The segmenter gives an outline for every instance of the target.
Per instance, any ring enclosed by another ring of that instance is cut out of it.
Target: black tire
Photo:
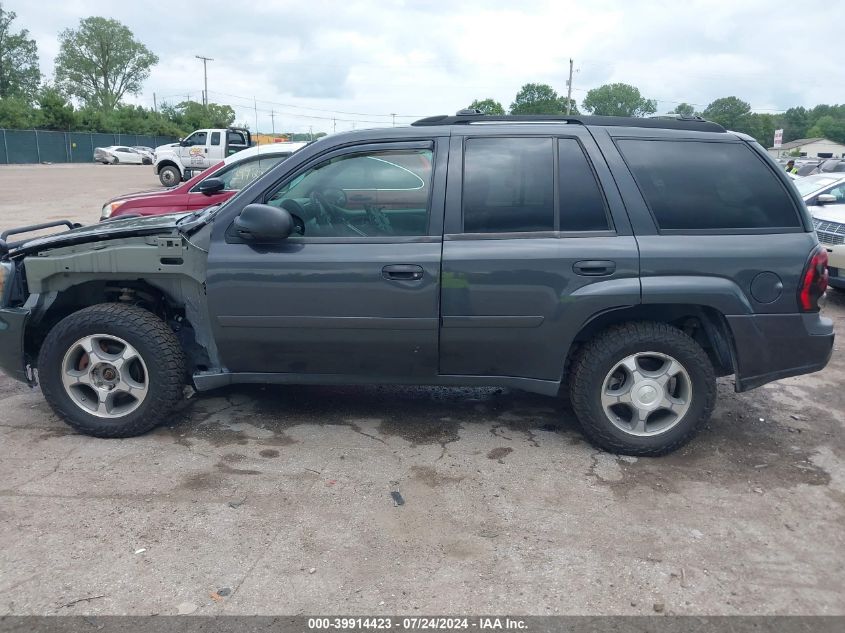
[[[160,181],[164,187],[172,187],[177,185],[181,182],[182,176],[179,170],[173,166],[165,166],[160,170],[159,175]]]
[[[120,162],[118,157],[114,157],[114,158],[111,164],[116,165]]]
[[[104,438],[121,438],[141,435],[165,421],[183,395],[186,372],[186,363],[184,353],[173,331],[153,313],[132,305],[113,303],[105,303],[88,307],[66,317],[50,330],[41,348],[38,361],[38,373],[42,392],[55,413],[76,430],[84,434]],[[87,412],[70,397],[62,382],[63,362],[66,353],[82,338],[96,334],[118,336],[134,347],[143,360],[146,371],[147,393],[136,409],[120,417],[102,418]]]
[[[151,159],[147,158],[143,158],[142,160],[142,164],[145,165],[152,165],[153,161]]]
[[[571,403],[586,436],[596,446],[612,453],[640,456],[658,456],[674,451],[689,441],[712,414],[716,398],[715,372],[709,358],[700,345],[682,331],[665,323],[653,322],[632,322],[611,327],[597,335],[585,344],[572,364],[569,381]],[[689,377],[692,389],[688,410],[675,425],[663,432],[654,435],[642,436],[626,432],[612,422],[605,411],[601,400],[605,379],[616,364],[630,355],[643,352],[655,352],[670,356],[683,366]]]

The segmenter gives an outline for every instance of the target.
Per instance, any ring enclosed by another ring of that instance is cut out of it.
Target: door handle
[[[382,269],[382,276],[388,280],[411,281],[417,281],[423,278],[424,271],[422,267],[417,265],[402,264],[386,265]]]
[[[616,262],[608,260],[581,260],[573,264],[573,271],[577,274],[583,276],[607,276],[613,274],[616,269]]]

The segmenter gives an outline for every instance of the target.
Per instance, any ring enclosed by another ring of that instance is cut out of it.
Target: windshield
[[[809,195],[825,187],[834,184],[842,178],[833,176],[814,175],[795,180],[794,183],[802,197]]]

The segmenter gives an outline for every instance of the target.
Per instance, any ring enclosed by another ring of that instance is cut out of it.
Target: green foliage
[[[567,97],[559,96],[555,90],[548,84],[526,83],[519,91],[510,107],[510,114],[514,115],[533,114],[540,114],[559,115],[567,113]],[[577,115],[578,111],[573,99],[571,103],[571,113]]]
[[[38,89],[41,77],[38,61],[37,45],[34,39],[30,39],[27,29],[14,33],[11,29],[11,23],[16,19],[16,13],[12,11],[6,11],[0,2],[0,99],[11,97],[23,97],[31,101]]]
[[[805,107],[794,107],[787,110],[781,117],[784,133],[783,141],[787,142],[807,137],[807,133],[811,124],[811,119],[810,114]]]
[[[727,129],[741,132],[740,127],[747,127],[747,119],[751,112],[750,104],[734,96],[730,96],[717,99],[708,105],[703,112],[703,117],[711,121],[718,123]]]
[[[161,110],[164,115],[180,128],[189,132],[196,129],[209,128],[225,128],[231,126],[235,119],[235,113],[232,107],[228,105],[209,103],[207,107],[197,101],[184,101],[176,105],[162,104]]]
[[[470,109],[476,109],[480,110],[487,115],[505,115],[505,110],[501,103],[491,98],[487,98],[482,100],[476,99],[467,107]]]
[[[840,143],[845,143],[845,118],[837,118],[829,114],[827,114],[818,118],[813,126],[807,132],[808,137],[822,137]]]
[[[587,94],[582,104],[585,110],[595,115],[638,117],[655,113],[657,109],[657,101],[644,98],[636,87],[622,83],[613,84],[607,84],[591,90]]]
[[[55,75],[57,84],[69,95],[79,98],[86,106],[95,107],[107,112],[114,110],[125,94],[136,94],[140,92],[143,82],[148,78],[150,70],[159,60],[144,44],[137,40],[128,28],[116,20],[99,17],[80,19],[78,30],[66,29],[59,35],[60,51],[56,59]]]
[[[10,97],[0,98],[0,128],[25,129],[33,127],[34,123],[34,116],[36,112],[26,98],[18,96],[12,96]]]
[[[684,116],[695,116],[695,108],[691,105],[687,103],[679,103],[670,114],[676,114]]]
[[[60,91],[53,87],[46,86],[39,93],[36,100],[38,105],[35,126],[43,129],[54,130],[72,130],[76,124],[76,118],[74,109]]]

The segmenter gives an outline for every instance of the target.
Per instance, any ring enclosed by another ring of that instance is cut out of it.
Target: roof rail
[[[595,126],[610,126],[671,129],[710,132],[726,132],[722,125],[697,117],[689,117],[665,116],[649,118],[601,116],[563,115],[489,115],[463,110],[454,116],[441,115],[424,118],[413,122],[412,126],[462,125],[466,124],[499,122],[504,123],[562,123]]]

